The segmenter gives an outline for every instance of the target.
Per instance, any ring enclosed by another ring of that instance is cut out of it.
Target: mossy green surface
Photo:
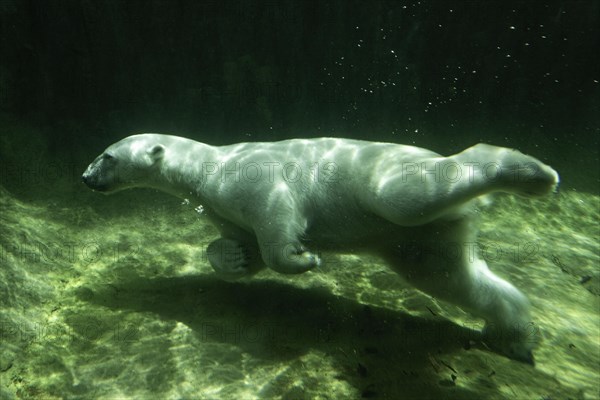
[[[411,288],[376,258],[351,254],[327,255],[323,268],[293,278],[266,271],[249,280],[231,283],[217,281],[203,253],[208,243],[216,237],[216,231],[192,205],[147,191],[92,197],[91,204],[44,207],[17,201],[8,191],[0,191],[2,210],[2,267],[0,274],[2,335],[0,365],[1,394],[7,398],[196,398],[200,399],[243,398],[378,398],[531,399],[554,398],[593,399],[599,395],[599,310],[598,197],[572,191],[541,200],[527,200],[501,195],[482,214],[480,244],[492,269],[528,294],[541,343],[535,352],[536,368],[507,359],[476,343],[481,322],[453,306],[432,299]]]

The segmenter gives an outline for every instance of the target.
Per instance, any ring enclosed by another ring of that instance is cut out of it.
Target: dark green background
[[[479,141],[519,148],[558,168],[566,187],[597,192],[599,180],[598,139],[600,132],[600,33],[600,2],[596,1],[288,1],[191,1],[179,0],[65,1],[3,0],[0,4],[0,113],[7,138],[0,147],[2,160],[14,160],[16,127],[26,125],[42,136],[38,141],[50,157],[66,157],[81,169],[107,145],[127,135],[146,131],[177,134],[214,144],[302,137],[340,136],[414,144],[445,153],[456,152]],[[4,173],[4,184],[10,188],[13,174]]]

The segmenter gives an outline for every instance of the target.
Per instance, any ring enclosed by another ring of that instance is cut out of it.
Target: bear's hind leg
[[[407,281],[418,289],[434,297],[456,305],[486,321],[486,325],[483,332],[485,343],[513,359],[532,364],[534,363],[532,350],[537,341],[535,328],[530,318],[530,303],[522,293],[508,282],[495,275],[489,270],[485,261],[478,256],[473,240],[469,240],[468,234],[464,242],[457,242],[455,238],[465,238],[464,233],[465,225],[459,224],[452,227],[439,226],[440,236],[416,242],[406,251],[398,253],[398,247],[386,257],[394,269],[402,275]],[[463,250],[457,252],[458,247]]]
[[[559,183],[559,176],[555,170],[533,157],[522,153],[517,150],[480,143],[469,148],[464,151],[449,158],[455,161],[457,165],[464,167],[469,165],[470,169],[469,180],[480,187],[484,191],[503,191],[513,193],[527,197],[535,197],[547,195],[556,190]]]
[[[479,196],[498,191],[508,192],[530,197],[547,195],[556,189],[560,179],[556,171],[534,158],[512,149],[483,144],[478,144],[450,157],[436,157],[424,159],[419,162],[391,165],[386,170],[373,175],[368,190],[358,192],[365,207],[380,216],[401,226],[419,226],[448,216],[453,220],[455,214],[462,214],[461,208],[471,200]]]

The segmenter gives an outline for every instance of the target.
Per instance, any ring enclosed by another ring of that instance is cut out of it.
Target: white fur
[[[558,175],[553,169],[515,150],[480,144],[448,158],[418,147],[333,138],[297,139],[271,143],[247,143],[218,147],[211,146],[180,137],[156,134],[142,134],[128,137],[112,145],[90,165],[83,175],[84,182],[93,189],[109,193],[131,187],[153,187],[183,198],[195,198],[223,235],[208,247],[210,264],[224,279],[233,279],[252,274],[265,265],[279,272],[292,274],[305,272],[320,265],[318,251],[342,249],[375,253],[385,258],[391,267],[416,287],[431,295],[458,305],[487,320],[486,332],[490,342],[511,357],[532,363],[531,344],[524,333],[530,320],[529,304],[525,296],[510,284],[494,275],[477,253],[464,252],[457,257],[447,257],[440,248],[476,242],[475,213],[476,200],[493,191],[506,191],[528,196],[544,195],[553,191],[558,183]]]

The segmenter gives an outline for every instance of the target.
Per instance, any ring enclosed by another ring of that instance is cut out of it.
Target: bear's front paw
[[[223,279],[230,280],[234,280],[246,275],[250,272],[248,267],[250,260],[249,253],[246,248],[235,240],[221,238],[212,242],[207,249],[207,256],[211,265],[217,274]]]
[[[266,264],[272,269],[280,273],[289,274],[298,274],[306,272],[321,265],[321,260],[318,255],[308,251],[303,246],[286,246],[282,248],[274,248],[266,258],[264,254],[263,255]]]
[[[310,252],[306,251],[305,251],[300,254],[300,258],[303,260],[305,265],[310,266],[311,269],[315,267],[317,267],[321,265],[321,260],[319,256]]]

